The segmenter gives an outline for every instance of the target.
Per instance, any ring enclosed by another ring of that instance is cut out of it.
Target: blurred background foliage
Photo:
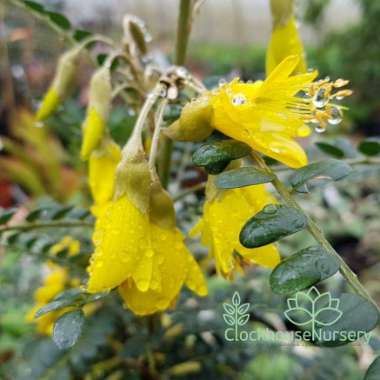
[[[32,306],[32,293],[40,285],[46,259],[67,265],[71,276],[85,278],[84,268],[91,252],[90,230],[72,229],[15,232],[3,237],[0,250],[0,379],[151,379],[149,368],[154,363],[163,378],[206,379],[304,380],[354,380],[361,379],[374,354],[380,350],[380,342],[375,331],[369,348],[364,343],[336,348],[320,348],[312,346],[284,346],[271,341],[231,343],[225,340],[221,306],[237,289],[243,300],[251,303],[250,329],[290,329],[283,315],[285,299],[270,292],[268,281],[268,272],[253,267],[244,279],[239,277],[231,284],[215,276],[209,277],[210,296],[202,300],[196,299],[189,293],[183,294],[176,309],[161,316],[161,328],[154,320],[138,319],[122,308],[118,295],[99,301],[107,305],[89,315],[79,341],[71,350],[61,352],[49,338],[36,335],[33,325],[26,321],[25,315]],[[19,207],[13,219],[22,223],[27,216],[33,221],[31,210],[45,210],[36,216],[40,220],[92,220],[84,207],[90,205],[83,163],[79,162],[80,130],[86,102],[90,63],[84,62],[77,77],[79,87],[47,123],[47,128],[34,128],[31,111],[48,86],[58,56],[65,44],[45,26],[37,22],[29,15],[1,2],[1,86],[0,125],[2,149],[0,159],[0,207]],[[309,155],[315,159],[332,155],[312,143],[331,143],[340,148],[344,157],[351,159],[357,157],[356,145],[365,136],[380,136],[380,2],[371,0],[355,0],[361,15],[356,22],[322,34],[317,42],[306,46],[309,66],[318,68],[322,76],[349,78],[354,91],[344,123],[339,128],[331,128],[326,135],[311,137]],[[337,184],[314,184],[311,194],[299,195],[303,208],[319,220],[332,244],[361,278],[376,300],[380,300],[379,274],[380,244],[380,179],[378,167],[364,167]],[[188,65],[207,85],[213,86],[222,78],[228,79],[237,75],[246,80],[262,79],[264,75],[265,44],[217,43],[195,41],[190,47]],[[191,151],[187,145],[176,143],[172,176],[179,182],[169,190],[177,192],[204,180],[206,176],[190,162]],[[128,138],[136,118],[135,110],[125,108],[121,103],[114,106],[109,124],[112,136],[121,145]],[[299,20],[317,34],[331,0],[312,0],[299,5]],[[200,214],[202,191],[183,197],[176,205],[180,228],[189,229]],[[53,256],[50,248],[68,234],[80,241],[80,253],[70,258],[64,249]],[[309,236],[302,232],[281,243],[281,251],[284,256],[310,244]],[[117,36],[118,32],[106,16],[102,19],[77,26]],[[196,242],[189,242],[211,275],[214,269],[206,258],[206,253]],[[335,276],[322,284],[327,289],[334,290],[342,286],[341,278]],[[155,60],[167,65],[171,58],[154,50]],[[47,1],[51,9],[64,10],[61,0]],[[166,39],[155,43],[169,52]],[[223,28],[223,20],[217,25],[210,24],[209,28]]]

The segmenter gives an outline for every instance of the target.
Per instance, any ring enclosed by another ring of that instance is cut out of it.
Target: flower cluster
[[[181,67],[166,71],[146,99],[132,134],[123,150],[113,141],[106,129],[113,99],[112,82],[112,54],[91,78],[87,113],[83,125],[81,158],[89,163],[89,185],[93,199],[92,213],[97,218],[92,238],[94,249],[87,270],[89,275],[87,290],[91,293],[107,291],[117,288],[126,305],[137,315],[146,315],[165,310],[174,305],[184,285],[202,297],[207,294],[207,286],[199,265],[185,245],[185,236],[176,226],[174,204],[169,194],[160,183],[155,166],[155,158],[160,140],[160,121],[156,122],[154,134],[149,144],[149,161],[142,140],[142,131],[150,112],[157,104],[157,119],[161,119],[167,102],[178,100],[182,85],[192,83],[199,95],[183,107],[179,119],[162,131],[173,140],[200,142],[206,139],[215,131],[246,144],[254,151],[274,159],[292,168],[299,168],[307,164],[307,155],[297,139],[309,136],[313,127],[319,132],[325,130],[328,124],[337,124],[341,121],[343,108],[336,103],[352,93],[343,87],[349,82],[341,79],[334,81],[328,79],[316,80],[319,73],[315,70],[307,71],[302,43],[298,33],[291,0],[272,0],[273,30],[267,53],[266,79],[245,83],[236,78],[212,90],[206,90]],[[224,190],[216,189],[214,176],[209,175],[202,217],[190,232],[190,238],[200,235],[202,244],[207,246],[220,274],[229,279],[248,264],[258,264],[271,269],[279,263],[280,256],[276,246],[272,244],[252,249],[243,246],[239,240],[240,231],[250,217],[276,201],[263,185]],[[65,54],[60,62],[54,82],[40,108],[38,119],[43,120],[53,111],[66,94],[74,72],[74,66],[79,54],[78,49]],[[49,299],[64,287],[65,273],[57,269],[51,276],[57,286],[49,294]],[[133,55],[145,50],[145,45],[131,45],[129,52]],[[134,19],[127,18],[123,24],[128,32],[134,25]],[[39,306],[48,299],[38,295]],[[240,166],[242,162],[235,161],[234,165]],[[50,286],[50,276],[45,285]],[[148,82],[143,87],[151,88]],[[228,161],[224,167],[229,170]]]
[[[47,273],[43,280],[42,286],[37,289],[34,294],[35,305],[33,307],[26,316],[27,321],[31,322],[36,324],[36,328],[39,333],[45,335],[51,335],[55,321],[63,314],[69,310],[69,308],[65,308],[43,315],[36,319],[34,318],[37,311],[51,301],[56,296],[66,289],[73,286],[77,285],[77,280],[69,277],[68,270],[50,261],[47,261],[46,268]],[[73,256],[79,253],[80,249],[80,244],[78,240],[76,240],[69,236],[66,236],[50,248],[50,255],[54,256],[63,250],[67,250],[69,256]]]

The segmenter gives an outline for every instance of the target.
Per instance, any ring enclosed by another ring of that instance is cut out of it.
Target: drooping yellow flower
[[[187,286],[200,295],[205,295],[207,290],[202,273],[183,242],[184,236],[176,229],[173,204],[168,195],[162,188],[157,179],[153,179],[148,166],[141,151],[135,155],[124,157],[118,166],[117,183],[114,199],[106,203],[102,212],[98,216],[93,237],[95,248],[88,269],[89,277],[87,290],[92,293],[109,290],[118,287],[121,295],[129,308],[138,315],[145,315],[166,309],[174,303],[183,285]]]
[[[64,290],[67,283],[68,277],[67,271],[56,264],[48,263],[49,274],[44,278],[42,286],[35,291],[34,296],[35,304],[25,317],[28,321],[36,324],[36,328],[39,333],[46,335],[51,335],[54,323],[67,309],[63,309],[51,312],[43,315],[38,318],[34,318],[37,311],[48,303],[56,296]]]
[[[206,200],[203,209],[203,217],[193,228],[190,232],[190,236],[194,237],[200,234],[202,243],[209,248],[210,254],[215,259],[217,271],[227,278],[231,278],[235,270],[240,268],[242,263],[255,263],[268,268],[273,268],[278,264],[280,257],[277,248],[273,243],[259,248],[251,249],[247,249],[240,244],[239,237],[240,232],[246,221],[256,213],[262,210],[265,205],[275,202],[274,198],[267,192],[264,185],[257,185],[229,190],[219,191],[215,189],[212,176],[210,176],[206,192]]]
[[[271,0],[271,8],[273,23],[273,28],[271,38],[267,49],[266,60],[266,71],[267,77],[274,69],[280,63],[287,57],[291,55],[295,55],[299,57],[299,64],[294,68],[295,73],[303,73],[307,71],[307,66],[305,60],[305,55],[303,45],[298,32],[293,10],[293,0]]]
[[[301,146],[295,141],[295,137],[304,137],[310,134],[310,128],[304,124],[312,118],[312,102],[307,99],[296,96],[299,92],[308,88],[317,75],[315,71],[310,73],[291,76],[299,61],[298,57],[292,56],[284,60],[269,76],[265,81],[257,81],[253,83],[243,83],[235,80],[219,88],[215,93],[211,93],[210,100],[213,107],[213,113],[211,121],[212,126],[228,136],[246,143],[254,149],[287,165],[295,168],[303,166],[307,163],[307,157]]]
[[[37,122],[47,119],[53,112],[55,112],[59,105],[64,100],[68,93],[74,79],[77,63],[80,53],[80,49],[74,47],[73,49],[63,54],[59,60],[55,76],[52,83],[42,101],[36,115]]]
[[[328,78],[313,82],[317,75],[316,71],[296,75],[292,75],[299,63],[299,56],[289,56],[280,63],[264,81],[257,81],[253,83],[244,83],[236,79],[212,91],[205,91],[201,96],[202,102],[197,99],[190,102],[186,108],[186,115],[181,113],[180,119],[164,130],[168,137],[180,140],[185,136],[187,141],[196,141],[196,137],[192,138],[189,132],[195,125],[205,125],[205,115],[209,114],[209,125],[204,131],[206,137],[215,129],[232,138],[246,143],[254,150],[277,160],[284,164],[297,169],[307,164],[307,157],[302,147],[296,142],[296,138],[307,137],[311,132],[309,124],[314,126],[317,131],[323,131],[328,124],[338,124],[342,119],[342,108],[334,102],[352,94],[351,90],[340,90],[349,82],[341,79],[331,82]],[[202,113],[199,112],[199,104],[202,104]],[[211,105],[211,113],[207,108]]]
[[[81,154],[82,159],[87,160],[92,152],[97,148],[101,141],[105,131],[112,98],[111,74],[108,65],[98,69],[91,79],[89,94],[89,102],[87,110],[87,114],[82,127],[83,131]]]
[[[96,217],[108,202],[112,199],[114,193],[116,170],[117,165],[121,159],[121,150],[119,146],[109,138],[105,138],[100,147],[91,153],[89,160],[89,185],[94,202],[91,210]]]
[[[184,237],[178,230],[172,229],[164,229],[152,224],[150,230],[150,246],[152,250],[151,257],[144,257],[140,262],[135,273],[132,278],[124,282],[119,288],[120,293],[127,305],[135,314],[142,315],[151,314],[169,308],[176,299],[180,291],[181,287],[185,284],[196,293],[203,296],[207,294],[207,289],[201,272],[198,265],[195,261],[183,242]]]

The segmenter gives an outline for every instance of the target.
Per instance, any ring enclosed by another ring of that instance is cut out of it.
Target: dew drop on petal
[[[319,125],[315,127],[315,132],[320,133],[324,133],[326,130],[326,128],[320,125]]]
[[[272,204],[268,204],[270,205],[266,205],[263,209],[263,212],[267,214],[272,214],[276,213],[277,209],[278,208],[274,205]]]
[[[154,255],[154,251],[151,249],[147,249],[145,252],[145,256],[148,257],[152,257]]]
[[[245,104],[247,101],[246,96],[240,93],[239,94],[235,94],[232,99],[232,104],[235,106],[237,106]]]

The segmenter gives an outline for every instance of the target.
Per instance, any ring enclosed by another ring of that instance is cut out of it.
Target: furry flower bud
[[[68,51],[61,56],[58,63],[56,72],[52,83],[42,101],[36,115],[37,122],[47,119],[53,112],[55,112],[61,102],[65,99],[68,94],[74,78],[78,59],[81,51],[77,48],[73,49]]]
[[[90,83],[89,100],[86,117],[82,127],[83,129],[83,135],[81,151],[81,155],[82,159],[87,160],[92,152],[99,144],[103,136],[105,129],[111,105],[112,97],[111,75],[108,67],[104,66],[97,71],[93,76]]]

